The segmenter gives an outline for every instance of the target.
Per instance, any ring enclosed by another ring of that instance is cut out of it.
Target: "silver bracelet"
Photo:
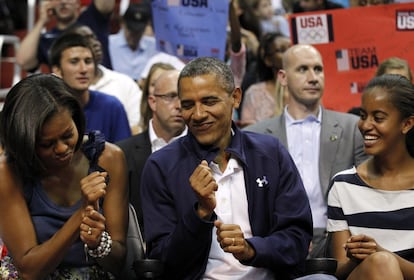
[[[112,241],[111,237],[108,232],[104,231],[101,235],[100,244],[94,249],[90,249],[86,243],[84,245],[84,249],[87,257],[88,255],[94,258],[102,258],[110,254],[112,247]]]

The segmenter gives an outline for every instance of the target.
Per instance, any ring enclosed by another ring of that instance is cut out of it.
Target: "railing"
[[[4,57],[0,57],[0,77],[5,74],[1,68],[3,65],[4,67],[4,62],[7,63],[11,63],[13,66],[13,73],[11,85],[12,86],[19,82],[21,78],[21,68],[16,62],[15,56],[8,56]],[[20,43],[20,41],[19,37],[12,35],[0,35],[0,51],[1,53],[5,44],[12,44],[14,48],[14,53],[16,52],[19,47]],[[4,99],[10,89],[9,87],[7,88],[0,88],[0,99]]]
[[[28,32],[32,30],[34,26],[36,11],[36,0],[27,0],[27,30]]]

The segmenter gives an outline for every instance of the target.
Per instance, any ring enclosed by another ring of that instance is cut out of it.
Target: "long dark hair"
[[[79,133],[79,138],[75,148],[77,151],[82,143],[82,136],[85,130],[85,117],[81,105],[71,92],[71,90],[63,81],[63,80],[52,74],[35,74],[23,79],[14,86],[7,95],[4,104],[0,117],[0,141],[4,148],[7,159],[13,166],[18,176],[22,178],[24,182],[34,180],[40,173],[44,171],[44,165],[37,155],[36,150],[36,142],[39,138],[44,123],[63,109],[67,109],[71,114],[75,124]]]
[[[275,71],[277,71],[282,68],[282,64],[279,65],[278,69],[274,69],[273,67],[269,67],[266,63],[266,58],[272,55],[271,51],[275,50],[271,47],[275,44],[275,40],[281,37],[286,37],[282,34],[277,32],[269,32],[264,35],[259,42],[259,46],[257,54],[257,63],[256,68],[258,81],[264,81],[273,80],[275,75]]]

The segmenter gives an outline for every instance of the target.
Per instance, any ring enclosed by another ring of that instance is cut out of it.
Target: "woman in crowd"
[[[371,80],[363,91],[360,118],[358,125],[364,139],[365,152],[372,156],[356,168],[341,172],[334,177],[328,199],[328,228],[331,242],[329,248],[332,255],[338,260],[337,275],[339,279],[357,280],[362,279],[414,279],[414,203],[414,87],[406,78],[399,75],[385,74]]]
[[[105,142],[103,136],[93,131],[84,139],[85,120],[82,108],[63,81],[54,75],[44,74],[36,74],[23,79],[11,89],[6,98],[0,120],[0,137],[4,152],[0,157],[0,211],[2,215],[0,222],[0,234],[10,254],[2,260],[3,277],[10,279],[19,277],[23,279],[113,279],[121,270],[126,251],[125,244],[128,221],[128,206],[126,164],[122,151],[114,145]],[[5,269],[10,274],[5,276]]]
[[[282,111],[286,102],[287,94],[285,88],[281,86],[277,79],[278,72],[282,67],[282,55],[291,45],[290,39],[279,33],[266,33],[261,40],[258,52],[257,70],[256,71],[259,82],[253,84],[246,90],[242,105],[241,116],[241,125],[243,126],[255,123],[258,121],[275,116],[279,115]]]
[[[262,34],[274,32],[282,33],[285,37],[290,37],[289,23],[287,19],[284,15],[276,15],[274,10],[272,4],[271,0],[251,0],[251,4],[255,14],[258,18],[260,22]]]

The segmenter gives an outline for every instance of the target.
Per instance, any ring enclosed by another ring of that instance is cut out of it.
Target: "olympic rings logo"
[[[325,29],[323,28],[307,28],[309,29],[304,29],[300,30],[299,35],[301,41],[308,42],[319,42],[323,40],[326,40],[327,36],[327,33]]]

